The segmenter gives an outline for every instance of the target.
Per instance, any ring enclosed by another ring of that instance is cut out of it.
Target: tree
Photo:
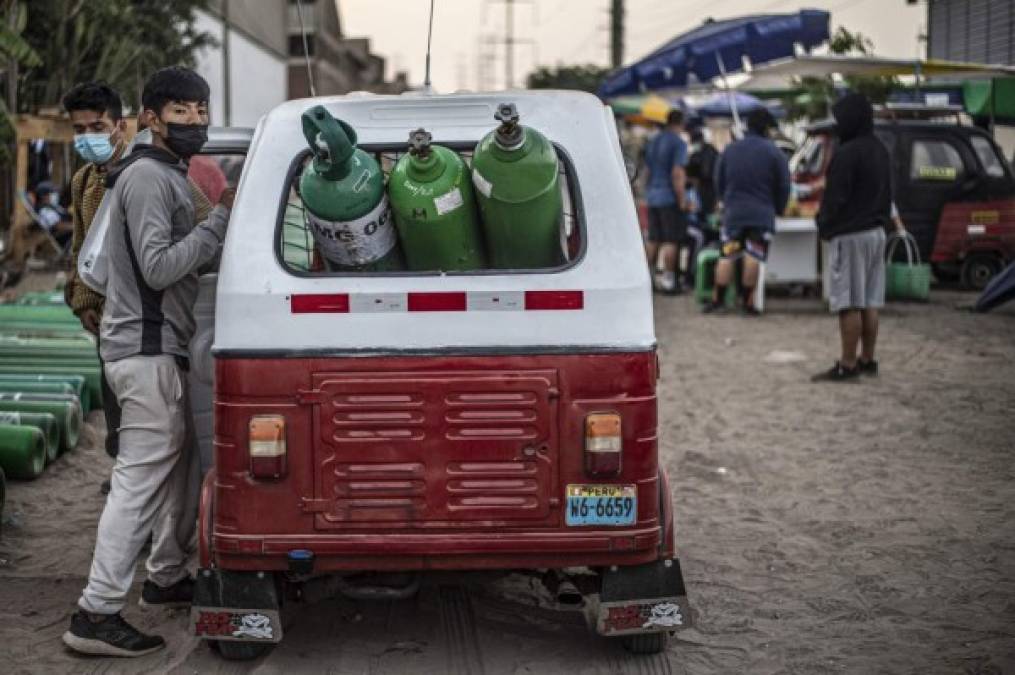
[[[27,25],[28,11],[26,3],[14,0],[7,0],[4,6],[4,16],[0,28],[0,58],[3,62],[3,71],[8,82],[7,101],[0,97],[0,162],[7,163],[11,156],[10,147],[15,137],[15,130],[11,123],[7,107],[16,105],[17,77],[20,66],[33,67],[41,65],[42,61],[38,54],[22,35]]]
[[[137,108],[141,86],[146,77],[160,67],[176,64],[192,65],[195,51],[215,43],[211,35],[195,30],[196,10],[208,8],[209,0],[34,0],[31,4],[32,18],[25,31],[25,39],[41,57],[42,64],[27,73],[21,84],[20,110],[32,110],[42,106],[58,104],[63,93],[75,83],[90,80],[104,80],[119,91],[127,105]]]
[[[803,118],[818,119],[826,117],[830,114],[830,106],[836,95],[835,82],[831,76],[823,77],[801,77],[799,90],[782,102],[790,119]],[[844,78],[845,84],[850,90],[865,94],[874,104],[885,103],[898,81],[893,77],[870,76],[849,76]],[[829,50],[832,54],[868,56],[872,54],[874,46],[871,40],[859,32],[852,32],[843,27],[839,27],[829,41]]]
[[[566,89],[579,90],[594,93],[609,71],[609,69],[592,64],[570,66],[558,65],[552,68],[543,66],[530,73],[527,79],[527,86],[531,89]]]

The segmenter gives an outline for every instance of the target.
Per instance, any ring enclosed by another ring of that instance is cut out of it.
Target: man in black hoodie
[[[878,330],[878,309],[884,304],[885,282],[885,226],[890,222],[891,200],[890,157],[885,147],[874,134],[873,109],[868,99],[860,94],[850,93],[835,104],[832,110],[840,143],[828,171],[824,196],[816,219],[821,238],[828,242],[827,264],[830,272],[829,302],[832,311],[838,313],[842,351],[840,358],[831,369],[814,377],[815,381],[848,381],[862,374],[877,375],[877,364],[874,353]]]

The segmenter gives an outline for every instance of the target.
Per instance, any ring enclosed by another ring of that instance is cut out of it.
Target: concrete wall
[[[1015,65],[1015,0],[928,0],[928,26],[929,38],[928,51],[930,58],[982,63]]]
[[[229,51],[230,119],[226,119],[225,91],[226,85],[223,48],[225,41],[222,21],[211,13],[198,12],[197,29],[209,32],[221,43],[218,47],[203,50],[196,55],[197,69],[208,82],[212,90],[210,103],[212,124],[222,126],[254,126],[262,115],[287,99],[288,85],[287,61],[283,54],[258,42],[252,35],[238,28],[229,31],[228,41]]]

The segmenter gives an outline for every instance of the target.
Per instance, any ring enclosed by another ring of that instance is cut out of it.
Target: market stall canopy
[[[608,103],[615,114],[623,117],[629,121],[641,123],[653,122],[661,124],[665,123],[670,110],[676,107],[680,107],[678,103],[669,101],[655,94],[619,97],[612,100]]]
[[[597,92],[603,99],[653,90],[687,86],[690,75],[703,83],[722,75],[744,71],[745,56],[753,66],[794,56],[798,45],[807,50],[824,43],[829,37],[829,13],[821,10],[803,10],[794,14],[771,14],[742,17],[720,21],[708,20],[702,26],[676,37],[641,60],[611,72]]]
[[[779,89],[792,86],[795,80],[802,77],[821,77],[838,74],[844,76],[905,76],[966,78],[1002,76],[1015,76],[1015,67],[999,65],[986,65],[938,60],[897,59],[861,56],[825,55],[799,55],[757,66],[752,69],[746,80],[738,83],[738,88],[750,91]]]

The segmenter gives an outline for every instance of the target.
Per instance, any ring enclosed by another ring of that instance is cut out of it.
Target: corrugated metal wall
[[[933,58],[983,63],[1015,65],[1015,31],[1015,0],[928,0],[929,57]]]

